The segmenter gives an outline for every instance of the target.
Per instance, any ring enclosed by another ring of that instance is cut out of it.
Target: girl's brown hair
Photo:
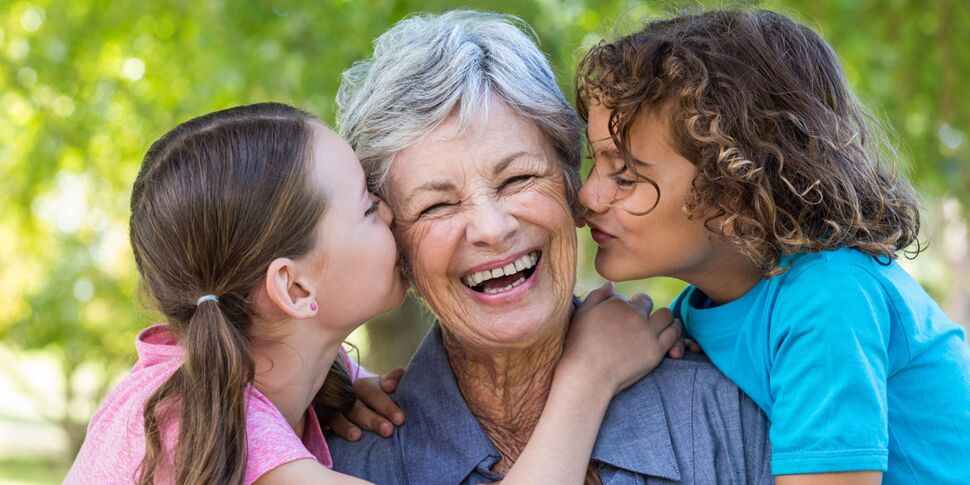
[[[184,348],[184,364],[144,405],[146,451],[138,479],[140,484],[154,484],[157,466],[164,462],[173,466],[172,480],[181,484],[242,483],[246,460],[245,389],[253,381],[254,365],[247,349],[254,313],[251,294],[265,276],[268,265],[277,257],[301,257],[315,245],[314,230],[326,206],[323,194],[311,184],[310,147],[315,117],[284,104],[268,103],[233,108],[201,116],[181,124],[150,146],[132,189],[130,235],[137,266],[144,285]],[[318,395],[317,408],[348,410],[355,398],[346,369],[337,358]],[[160,439],[165,420],[178,419],[178,441],[172,456],[168,457]],[[206,294],[217,295],[218,301],[195,302]]]
[[[591,102],[611,111],[608,126],[611,137],[624,156],[627,168],[636,173],[629,147],[631,127],[642,113],[668,114],[672,146],[698,168],[684,209],[690,218],[704,217],[707,228],[727,239],[755,263],[767,277],[781,272],[780,256],[851,246],[889,263],[899,251],[915,242],[914,256],[921,250],[917,236],[921,224],[917,200],[911,185],[886,166],[885,161],[894,157],[894,151],[847,85],[836,54],[816,32],[780,14],[768,11],[718,11],[650,22],[637,33],[594,46],[581,61],[576,77],[577,101],[581,117],[587,121]],[[640,179],[657,186],[641,174]]]

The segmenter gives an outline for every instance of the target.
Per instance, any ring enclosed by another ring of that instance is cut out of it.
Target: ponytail
[[[246,342],[242,332],[228,319],[218,303],[204,302],[197,307],[179,339],[185,353],[183,366],[147,401],[144,412],[145,421],[146,451],[139,480],[140,485],[154,484],[156,469],[164,452],[161,439],[159,405],[167,403],[169,397],[179,400],[179,426],[178,443],[174,451],[173,476],[175,483],[191,485],[217,483],[237,484],[243,482],[246,460],[246,387],[253,379],[254,365],[246,349]]]

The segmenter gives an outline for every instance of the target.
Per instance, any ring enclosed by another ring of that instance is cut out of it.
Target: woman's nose
[[[517,218],[506,210],[499,201],[491,199],[477,204],[474,210],[469,212],[470,218],[466,233],[467,240],[475,245],[484,246],[496,246],[504,244],[519,228],[519,222]]]
[[[595,213],[600,213],[605,211],[609,208],[609,204],[603,203],[600,195],[601,186],[603,182],[595,170],[592,170],[586,181],[581,187],[579,193],[579,200],[582,205],[589,210]]]

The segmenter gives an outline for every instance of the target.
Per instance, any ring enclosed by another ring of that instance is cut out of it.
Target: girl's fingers
[[[347,418],[353,423],[365,430],[373,432],[385,437],[389,437],[393,432],[394,426],[386,419],[378,414],[359,399],[358,399],[352,408],[347,414]]]
[[[342,414],[337,414],[335,417],[331,418],[327,424],[333,433],[349,441],[356,441],[360,439],[362,435],[362,431],[358,427],[354,425]]]
[[[405,370],[402,368],[395,368],[380,377],[380,387],[384,392],[389,394],[395,392],[398,384],[403,377]]]
[[[369,382],[363,383],[359,380],[355,388],[359,398],[358,403],[364,408],[371,412],[384,418],[397,425],[403,424],[405,419],[404,414],[401,410],[385,391],[383,382],[379,384],[378,380],[383,381],[383,378],[368,378]],[[368,429],[366,425],[357,421],[352,415],[350,417],[352,421]],[[393,375],[403,375],[403,369],[399,374],[392,371]],[[392,385],[396,388],[396,382]]]

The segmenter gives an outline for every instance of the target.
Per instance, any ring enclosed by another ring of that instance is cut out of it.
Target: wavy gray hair
[[[513,16],[465,10],[454,10],[441,15],[424,14],[402,20],[376,40],[372,59],[355,64],[344,72],[337,97],[337,124],[340,135],[346,138],[359,157],[372,190],[383,194],[390,166],[396,154],[418,141],[448,118],[456,107],[459,125],[464,130],[476,116],[486,114],[492,96],[497,96],[517,114],[533,122],[556,151],[564,178],[567,198],[575,214],[581,214],[577,196],[580,183],[579,171],[582,147],[579,122],[574,110],[566,101],[547,60],[536,44],[534,31],[522,20]]]

